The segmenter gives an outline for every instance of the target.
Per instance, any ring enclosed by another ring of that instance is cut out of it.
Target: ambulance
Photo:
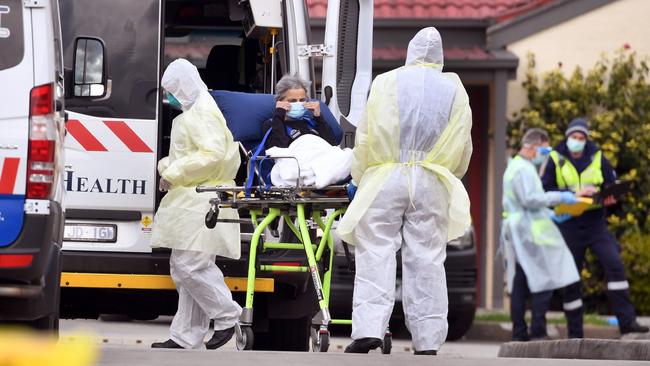
[[[57,0],[0,0],[0,322],[20,323],[58,334],[62,234],[64,221],[64,189],[63,185],[64,161],[64,83],[61,35]]]
[[[324,43],[311,43],[309,18],[304,0],[60,0],[63,28],[63,48],[66,88],[67,131],[64,181],[67,208],[63,243],[62,316],[95,318],[101,314],[120,314],[135,319],[152,319],[160,315],[174,315],[177,295],[169,275],[169,251],[150,248],[150,241],[154,214],[162,196],[157,187],[156,162],[168,154],[172,119],[178,114],[163,97],[159,79],[166,66],[176,58],[185,58],[197,66],[209,89],[272,94],[274,85],[283,74],[295,74],[311,82],[310,95],[323,99],[346,131],[344,141],[354,141],[353,131],[363,112],[372,77],[371,69],[373,0],[329,1]],[[307,273],[267,273],[256,282],[255,325],[255,346],[262,349],[307,350],[310,320],[316,303]],[[236,299],[242,300],[246,285],[246,262],[251,230],[242,226],[242,260],[217,260]],[[275,251],[260,259],[275,263],[297,263],[301,260],[284,251]],[[284,231],[280,229],[268,232],[267,240],[280,239]]]

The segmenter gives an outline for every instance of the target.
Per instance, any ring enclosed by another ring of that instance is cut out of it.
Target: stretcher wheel
[[[236,328],[236,346],[239,351],[246,350],[252,350],[253,346],[254,338],[253,329],[249,326],[239,326],[239,324]]]
[[[311,334],[312,342],[312,352],[327,352],[330,344],[330,332],[326,329],[318,329],[312,328],[312,336]]]
[[[205,225],[210,229],[212,229],[216,227],[219,211],[219,209],[213,206],[206,214],[205,219]]]
[[[392,349],[392,333],[388,332],[387,332],[384,337],[382,344],[381,349],[382,354],[390,354]]]

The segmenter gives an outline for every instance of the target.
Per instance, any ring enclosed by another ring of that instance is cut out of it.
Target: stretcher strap
[[[258,146],[253,154],[250,158],[252,160],[250,166],[249,172],[246,183],[245,190],[245,196],[250,199],[250,195],[254,177],[255,175],[255,167],[256,159],[264,148],[267,140],[273,128],[269,128],[265,134],[261,142]]]
[[[272,185],[271,180],[271,172],[270,170],[265,178],[265,188],[267,192],[270,189]],[[259,174],[262,174],[264,161],[271,160],[267,155],[260,160],[258,167]]]

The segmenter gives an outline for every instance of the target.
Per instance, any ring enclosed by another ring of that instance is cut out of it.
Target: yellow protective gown
[[[214,197],[214,193],[197,193],[195,189],[197,185],[234,185],[234,179],[240,163],[239,152],[222,114],[199,75],[197,68],[185,59],[178,59],[169,64],[162,77],[161,86],[178,100],[184,112],[173,121],[169,156],[161,160],[158,165],[159,174],[172,185],[155,215],[151,246],[172,248],[170,259],[170,273],[179,294],[178,308],[170,327],[170,340],[184,348],[203,348],[203,341],[209,329],[210,320],[214,320],[215,336],[232,333],[241,313],[241,307],[234,301],[221,271],[214,262],[217,255],[235,259],[240,257],[240,239],[239,224],[219,224],[213,229],[208,229],[204,223],[204,217],[209,208],[209,200]],[[234,219],[239,218],[236,210],[222,209],[219,217]],[[158,348],[166,343],[152,344]]]
[[[453,103],[448,124],[432,149],[421,160],[419,155],[413,154],[405,161],[401,160],[403,147],[400,143],[400,115],[398,101],[398,74],[400,69],[414,67],[423,68],[442,69],[438,64],[420,64],[404,67],[378,76],[373,82],[364,117],[357,128],[352,169],[352,179],[359,186],[354,198],[337,228],[338,235],[349,244],[356,244],[353,233],[356,225],[375,199],[393,171],[404,166],[420,166],[437,175],[446,188],[449,201],[448,211],[448,241],[461,237],[471,224],[469,197],[460,179],[466,172],[472,152],[471,135],[471,113],[468,96],[458,76],[454,73],[441,73],[458,87]]]
[[[358,127],[351,175],[359,187],[356,195],[338,226],[338,232],[344,240],[355,245],[356,270],[353,300],[352,339],[382,338],[392,312],[395,299],[396,251],[402,249],[402,302],[414,349],[418,351],[438,350],[446,338],[448,302],[444,266],[447,242],[463,235],[470,224],[469,198],[460,179],[467,169],[472,150],[471,139],[471,113],[468,96],[456,74],[442,73],[442,42],[436,28],[424,28],[409,44],[406,66],[376,77],[372,85],[365,115]]]
[[[196,193],[195,188],[200,185],[234,185],[234,178],[240,164],[240,158],[237,146],[221,112],[206,88],[201,92],[193,105],[172,122],[170,155],[158,163],[158,170],[161,176],[171,183],[172,187],[162,200],[154,220],[154,229],[152,235],[152,246],[197,251],[236,259],[240,257],[240,235],[239,224],[218,223],[214,229],[207,228],[204,223],[204,218],[210,207],[209,200],[214,197],[214,193]],[[238,219],[238,214],[236,210],[224,208],[219,213],[219,218]]]

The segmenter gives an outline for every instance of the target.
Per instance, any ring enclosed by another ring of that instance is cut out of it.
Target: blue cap
[[[589,127],[588,123],[585,119],[581,118],[576,118],[571,121],[565,133],[567,137],[571,134],[575,132],[579,132],[583,133],[587,138],[589,135]]]

